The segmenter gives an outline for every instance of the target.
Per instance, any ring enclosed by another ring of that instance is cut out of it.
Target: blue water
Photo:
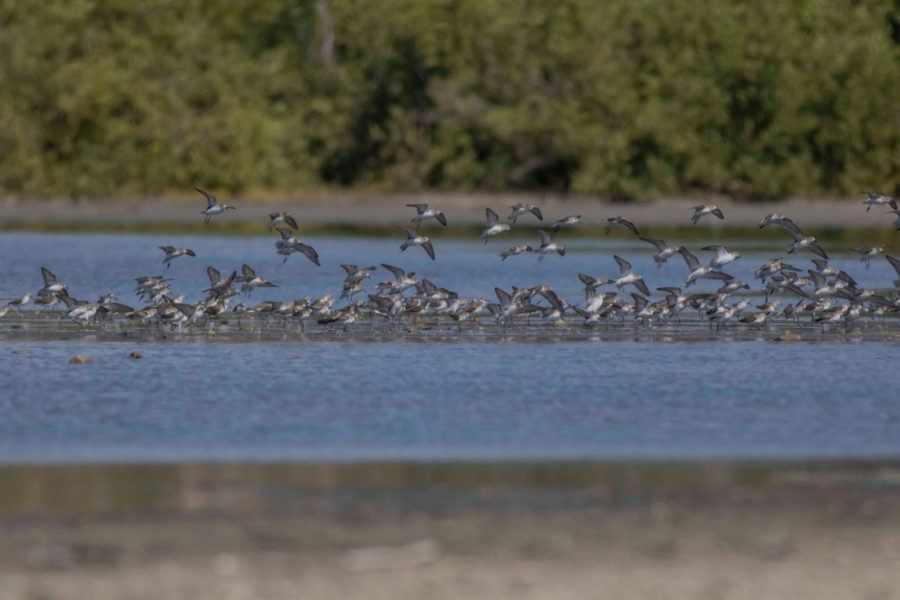
[[[5,271],[0,280],[0,302],[19,297],[27,291],[34,293],[43,285],[39,267],[46,266],[69,285],[69,294],[76,298],[94,301],[102,294],[113,292],[120,303],[135,304],[134,277],[161,274],[174,278],[170,285],[175,293],[184,292],[189,303],[201,299],[209,283],[205,268],[212,265],[225,276],[245,263],[281,287],[255,291],[252,299],[293,300],[309,294],[315,298],[327,293],[339,295],[345,272],[339,265],[347,263],[365,266],[388,263],[416,273],[419,279],[427,278],[470,299],[485,296],[494,301],[494,287],[510,288],[548,284],[572,303],[583,301],[583,286],[576,275],[580,272],[599,277],[617,278],[619,271],[613,256],[619,254],[631,262],[637,273],[642,273],[651,290],[660,286],[682,286],[688,271],[683,259],[676,257],[658,269],[652,258],[653,247],[634,238],[589,240],[583,239],[566,240],[568,252],[564,257],[549,255],[542,261],[527,253],[501,261],[498,254],[506,247],[520,243],[535,243],[531,235],[515,234],[486,244],[474,240],[440,239],[433,241],[438,260],[432,262],[421,248],[413,247],[402,253],[398,250],[404,234],[395,239],[303,238],[320,253],[322,267],[317,267],[296,253],[285,264],[276,253],[273,236],[233,237],[149,235],[107,235],[11,233],[0,234],[0,251]],[[862,287],[889,288],[897,275],[882,256],[872,260],[871,268],[866,270],[849,248],[827,248],[833,255],[831,264],[848,271]],[[743,257],[724,270],[759,289],[759,282],[753,280],[753,270],[765,261],[783,255],[783,244],[766,247],[744,241],[728,246],[743,252]],[[163,245],[192,248],[198,257],[179,257],[168,270],[160,263],[164,255],[157,247]],[[813,268],[810,253],[789,257],[789,262],[802,269]],[[720,282],[702,279],[688,291],[713,291]],[[714,253],[699,251],[699,243],[689,245],[701,261],[707,262]],[[393,277],[380,267],[369,281],[373,283]],[[625,299],[632,290],[630,286],[624,289]]]
[[[230,460],[487,459],[794,457],[900,456],[900,404],[895,383],[895,343],[772,344],[763,342],[705,343],[562,342],[543,344],[477,342],[463,343],[147,343],[143,344],[46,342],[6,345],[0,363],[4,391],[0,397],[0,461],[141,461]],[[89,365],[67,365],[73,353],[89,353],[96,361]],[[127,353],[136,347],[145,358],[128,361]],[[28,350],[31,354],[11,354],[10,350]]]
[[[452,460],[600,458],[835,457],[900,455],[900,399],[896,375],[896,342],[774,344],[762,341],[675,343],[606,342],[602,341],[503,341],[490,339],[434,342],[299,341],[278,343],[29,341],[0,344],[0,462],[35,461],[357,460],[366,459]],[[322,257],[321,269],[295,254],[283,265],[270,236],[241,238],[119,235],[1,234],[0,247],[6,271],[0,281],[0,298],[12,298],[41,288],[40,265],[50,267],[75,297],[92,300],[108,291],[134,306],[133,277],[162,273],[175,277],[172,287],[196,301],[208,284],[204,269],[211,264],[226,273],[246,262],[281,287],[256,292],[253,299],[283,300],[339,292],[344,273],[339,264],[394,264],[470,297],[493,296],[493,288],[549,284],[575,303],[582,294],[577,272],[610,277],[618,273],[612,254],[628,257],[652,287],[682,284],[687,267],[677,259],[657,271],[647,244],[631,240],[576,240],[565,257],[522,255],[501,262],[496,253],[521,240],[514,237],[484,245],[474,240],[435,240],[438,261],[431,262],[418,247],[399,253],[400,239],[309,238]],[[833,264],[849,270],[863,287],[888,287],[896,275],[881,257],[866,271],[851,252],[828,248],[835,253]],[[780,252],[744,243],[744,258],[725,270],[750,282],[752,269]],[[168,272],[161,264],[163,243],[195,249],[198,258],[180,257]],[[68,365],[68,358],[80,352],[94,357],[92,365]],[[717,282],[704,281],[693,290],[715,290]],[[144,360],[127,360],[132,349],[143,353]],[[806,269],[809,255],[790,259]],[[389,278],[380,268],[371,281]]]

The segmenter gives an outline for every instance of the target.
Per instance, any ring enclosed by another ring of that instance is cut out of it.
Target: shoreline
[[[586,225],[603,225],[607,217],[622,215],[641,226],[658,228],[677,227],[691,229],[692,207],[705,202],[717,204],[726,215],[724,222],[708,217],[695,229],[706,230],[728,227],[755,227],[764,215],[777,211],[789,215],[803,227],[819,229],[838,228],[891,228],[892,217],[883,206],[866,211],[861,199],[815,199],[801,198],[762,202],[738,202],[724,197],[698,198],[675,197],[647,203],[615,203],[596,198],[533,194],[497,193],[415,193],[395,194],[339,192],[290,197],[275,195],[268,199],[221,196],[220,201],[237,204],[238,208],[214,219],[213,225],[234,228],[243,225],[265,223],[267,212],[288,210],[301,222],[301,231],[308,225],[317,228],[406,226],[415,210],[404,205],[412,203],[427,203],[446,211],[451,226],[476,227],[484,225],[484,207],[491,206],[505,221],[509,206],[518,202],[531,203],[542,207],[546,221],[542,223],[529,215],[520,218],[518,225],[535,228],[569,214],[581,214]],[[203,197],[198,194],[175,197],[68,199],[0,198],[0,228],[78,225],[104,226],[202,224]]]
[[[221,465],[209,464],[103,466],[0,466],[0,594],[9,599],[154,598],[279,598],[394,598],[756,598],[763,597],[892,598],[900,589],[900,461],[596,462],[541,464],[417,464],[402,463]]]

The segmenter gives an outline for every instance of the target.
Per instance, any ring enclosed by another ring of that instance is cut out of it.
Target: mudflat
[[[236,205],[238,209],[216,217],[212,223],[219,226],[264,222],[271,211],[290,211],[302,225],[366,225],[371,226],[408,225],[415,211],[406,204],[426,203],[445,212],[450,226],[475,226],[485,223],[485,207],[491,207],[505,220],[512,205],[521,202],[540,206],[547,224],[565,216],[580,214],[585,225],[606,224],[606,218],[621,215],[641,226],[654,227],[689,226],[694,206],[706,203],[719,205],[725,216],[724,222],[710,217],[710,223],[701,222],[701,226],[755,227],[764,215],[775,212],[785,213],[803,226],[812,228],[889,227],[893,217],[881,206],[866,212],[862,193],[859,198],[795,198],[777,201],[743,202],[724,197],[695,198],[675,197],[649,202],[623,204],[584,196],[501,193],[417,193],[323,192],[288,195],[220,196],[220,200]],[[0,225],[37,228],[58,225],[98,225],[202,223],[201,210],[207,206],[200,193],[174,196],[138,198],[90,198],[78,199],[0,198]],[[519,219],[523,225],[537,225],[537,221],[530,215]]]
[[[245,464],[0,466],[0,597],[8,599],[178,598],[894,598],[900,593],[900,464],[893,462],[619,462],[459,464],[401,463],[343,464]]]

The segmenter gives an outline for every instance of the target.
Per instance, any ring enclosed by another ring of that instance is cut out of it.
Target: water
[[[351,339],[234,343],[185,341],[171,342],[13,341],[0,345],[0,462],[267,460],[512,460],[606,458],[871,457],[900,455],[900,414],[895,371],[896,342],[772,344],[766,341],[719,341],[691,343],[608,341],[599,339],[523,341],[486,337],[475,340],[365,342]],[[321,270],[295,255],[283,266],[268,238],[97,236],[16,234],[0,236],[0,253],[10,259],[0,296],[13,297],[40,288],[39,266],[46,265],[69,283],[73,296],[90,298],[113,290],[124,302],[133,297],[133,276],[161,273],[159,243],[193,247],[199,258],[179,258],[170,271],[190,297],[199,298],[209,263],[225,271],[246,262],[281,286],[258,297],[285,299],[340,290],[341,262],[395,264],[469,296],[490,295],[494,286],[550,284],[577,302],[580,288],[575,272],[614,276],[613,252],[621,252],[656,285],[677,285],[686,275],[680,260],[657,272],[645,243],[579,241],[564,259],[552,256],[540,263],[525,254],[502,263],[494,254],[505,246],[456,241],[435,242],[439,260],[432,264],[417,247],[400,256],[396,240],[309,239],[324,258]],[[867,272],[851,255],[840,255],[832,263],[850,269],[862,286],[889,285],[893,271],[878,259]],[[778,252],[750,247],[730,272],[749,281],[749,271]],[[68,365],[68,358],[80,352],[94,357],[92,365]],[[126,359],[132,349],[144,354],[142,360]],[[716,282],[702,282],[697,288],[714,289]]]
[[[652,259],[653,246],[635,239],[566,240],[568,253],[563,257],[551,254],[542,261],[527,253],[501,261],[498,255],[504,248],[519,243],[534,243],[530,232],[483,244],[476,240],[441,239],[435,234],[436,261],[431,261],[421,248],[413,247],[402,253],[398,250],[404,234],[395,239],[303,238],[320,253],[322,268],[317,267],[298,254],[291,255],[285,264],[275,251],[273,236],[244,237],[54,234],[13,233],[0,234],[0,252],[6,271],[0,281],[0,300],[15,299],[27,291],[36,292],[43,284],[39,267],[46,266],[69,285],[69,292],[73,297],[95,301],[98,296],[112,291],[120,302],[135,304],[134,277],[161,274],[174,278],[171,286],[175,293],[184,292],[191,303],[206,295],[201,291],[209,286],[205,268],[213,266],[226,276],[245,262],[280,287],[255,291],[252,299],[293,300],[309,294],[315,298],[329,292],[339,294],[345,273],[339,265],[347,263],[365,266],[388,263],[416,273],[419,279],[427,278],[468,298],[487,296],[494,302],[494,287],[509,288],[548,284],[573,303],[584,300],[578,272],[600,277],[617,278],[619,271],[612,255],[619,254],[632,262],[635,271],[643,274],[651,290],[660,286],[682,286],[688,271],[682,259],[676,256],[659,270]],[[850,272],[861,287],[888,288],[897,275],[883,257],[875,258],[867,271],[859,261],[858,256],[849,250],[833,253],[831,264]],[[740,250],[744,257],[724,269],[736,278],[760,287],[753,279],[753,270],[765,261],[783,255],[784,245],[762,246],[752,241],[737,241],[728,247]],[[166,271],[159,245],[193,248],[198,257],[179,257]],[[801,269],[812,268],[809,258],[815,256],[806,252],[789,260]],[[702,279],[689,291],[713,291],[720,282]],[[371,281],[381,281],[392,277],[386,270],[378,268]],[[700,251],[694,243],[691,250],[705,263],[713,253]],[[626,298],[633,288],[624,288]]]

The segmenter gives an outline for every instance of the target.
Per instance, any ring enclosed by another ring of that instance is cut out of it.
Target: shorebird
[[[790,254],[794,253],[801,248],[806,248],[823,259],[828,260],[828,256],[822,248],[816,242],[816,238],[811,236],[806,236],[799,232],[790,231],[795,239],[787,248],[787,253]]]
[[[489,207],[485,209],[486,215],[486,227],[482,233],[480,239],[486,244],[489,236],[498,234],[510,230],[510,225],[508,224],[499,223],[499,216]]]
[[[700,205],[694,207],[694,213],[691,219],[692,224],[696,225],[700,218],[706,215],[711,214],[721,219],[724,219],[724,215],[720,209],[715,205]]]
[[[420,235],[416,230],[404,229],[407,233],[407,239],[401,244],[400,248],[401,252],[413,245],[417,245],[421,246],[432,260],[435,260],[435,252],[428,236]]]
[[[5,306],[17,312],[19,308],[20,308],[29,302],[31,298],[31,292],[27,292],[19,298],[9,301]]]
[[[429,218],[434,218],[446,227],[447,221],[445,215],[441,211],[434,209],[429,209],[428,204],[422,203],[415,203],[413,204],[406,204],[406,206],[416,208],[417,212],[417,215],[411,219],[411,222],[418,223]]]
[[[867,195],[867,199],[863,200],[863,204],[866,205],[866,213],[874,206],[889,205],[894,209],[898,208],[896,203],[893,198],[882,194],[878,192],[867,191],[859,192]]]
[[[195,187],[195,190],[202,194],[206,197],[208,204],[207,208],[200,213],[205,215],[205,224],[209,224],[211,217],[219,214],[229,209],[233,210],[237,207],[223,204],[218,204],[217,199],[211,194],[205,191]]]
[[[193,250],[185,248],[177,248],[173,246],[161,246],[160,248],[166,255],[162,262],[169,268],[174,259],[184,255],[195,257],[196,255]]]
[[[571,227],[576,225],[580,223],[582,219],[582,215],[572,215],[556,220],[551,226],[551,230],[556,231],[564,227]]]
[[[524,252],[532,252],[533,248],[528,245],[520,244],[506,249],[500,253],[501,260],[506,260],[507,257],[516,255],[520,254]]]
[[[408,288],[413,286],[418,283],[414,272],[407,273],[402,269],[398,267],[382,263],[382,266],[394,275],[394,279],[380,283],[375,286],[375,290],[386,290],[395,293],[401,292]]]
[[[760,229],[764,228],[770,225],[775,225],[783,228],[791,232],[799,233],[800,229],[796,225],[791,219],[779,213],[770,213],[761,220],[759,224]]]
[[[608,235],[611,229],[615,226],[622,226],[630,230],[637,235],[639,235],[638,230],[634,224],[621,216],[607,218],[607,222],[604,228],[606,234]]]
[[[0,318],[1,318],[5,317],[8,313],[10,309],[11,308],[7,305],[2,305],[4,306],[0,306]]]
[[[228,295],[233,295],[237,292],[231,286],[237,276],[236,270],[228,278],[223,278],[218,270],[209,265],[206,272],[210,282],[210,288],[204,289],[203,292],[210,292],[211,297],[219,298]]]
[[[269,214],[268,230],[270,231],[279,223],[284,223],[295,230],[298,229],[298,224],[292,215],[285,211],[286,212],[274,212]]]
[[[689,287],[697,280],[703,278],[730,281],[733,277],[711,266],[704,267],[700,265],[699,260],[691,253],[686,248],[682,247],[679,251],[683,257],[689,269],[689,274],[685,281],[685,287]]]
[[[290,254],[295,253],[300,253],[317,266],[321,266],[319,260],[318,254],[314,248],[302,242],[293,235],[291,231],[283,228],[276,228],[282,238],[276,241],[276,247],[277,253],[284,256],[283,264],[286,262]]]
[[[544,220],[540,208],[539,208],[531,204],[518,203],[511,207],[511,213],[508,218],[514,225],[518,217],[530,212],[540,220]]]
[[[548,232],[539,228],[538,233],[541,238],[541,245],[539,249],[535,251],[538,255],[538,261],[542,261],[546,254],[552,252],[557,252],[560,256],[564,256],[566,251],[564,245],[560,242],[554,241],[552,235]]]
[[[58,294],[67,289],[67,284],[62,282],[58,282],[55,275],[45,267],[41,267],[41,272],[44,283],[44,287],[38,291],[38,296],[44,296]]]
[[[372,272],[376,270],[376,266],[370,266],[359,269],[356,265],[348,264],[341,264],[340,266],[344,269],[347,274],[344,281],[352,283],[358,282],[371,276]]]
[[[671,257],[678,253],[680,246],[669,246],[666,242],[661,239],[641,237],[639,239],[655,246],[657,250],[653,257],[659,268]]]
[[[900,288],[900,259],[889,255],[885,254],[885,257],[898,275],[898,279],[892,282],[894,286]]]
[[[852,249],[862,255],[860,261],[865,263],[866,269],[868,269],[870,265],[870,259],[884,252],[885,247],[859,247]]]
[[[277,285],[258,275],[256,273],[248,264],[242,264],[242,276],[235,278],[235,282],[243,282],[240,291],[249,297],[252,293],[252,291],[258,287],[278,287]]]
[[[895,208],[891,210],[886,214],[894,214],[896,217],[892,224],[895,230],[900,230],[900,209]]]
[[[701,250],[708,251],[716,251],[716,256],[710,261],[709,266],[713,268],[719,268],[731,263],[741,257],[740,252],[729,252],[724,245],[709,245],[701,248]]]
[[[784,270],[799,271],[800,269],[786,263],[783,263],[781,259],[777,258],[778,259],[773,259],[767,262],[755,270],[754,274],[754,278],[758,278],[764,281],[766,277],[767,277]]]
[[[620,269],[620,276],[612,282],[614,285],[620,288],[628,284],[631,284],[646,296],[650,295],[649,290],[641,275],[633,273],[632,265],[626,260],[614,254],[614,258]]]

